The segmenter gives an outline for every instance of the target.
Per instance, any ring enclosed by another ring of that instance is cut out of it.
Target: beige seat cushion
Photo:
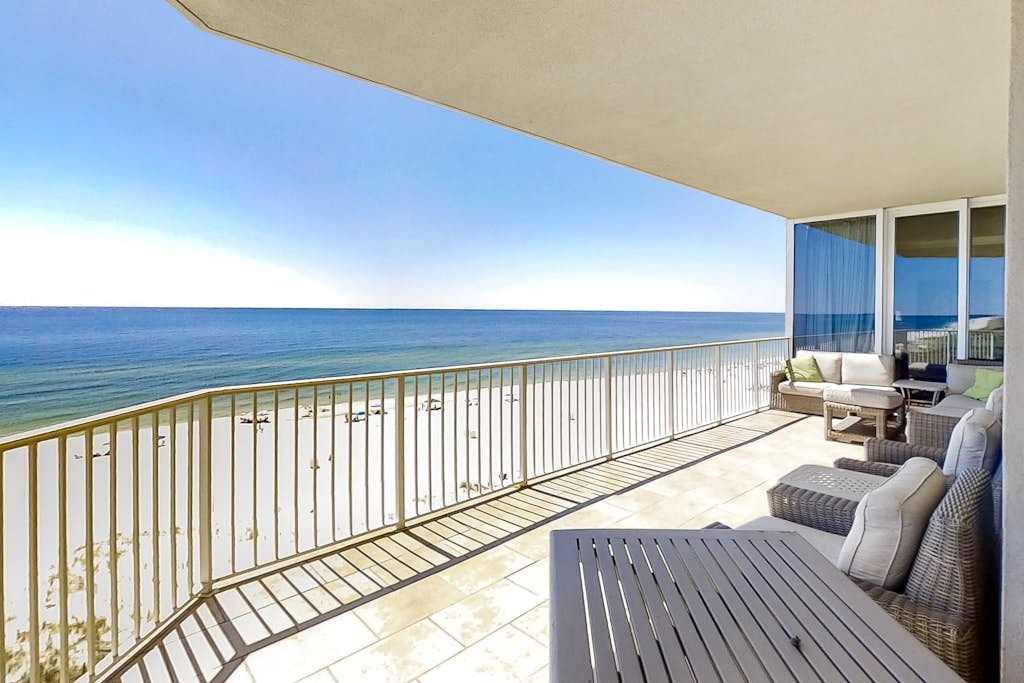
[[[813,356],[816,362],[824,380],[828,382],[837,384],[841,382],[841,365],[842,353],[821,351],[799,350],[796,357]]]
[[[803,381],[791,382],[786,380],[779,383],[779,392],[785,394],[809,396],[820,398],[824,390],[837,385],[825,382],[801,382]]]
[[[836,564],[845,539],[840,535],[830,533],[771,516],[764,516],[753,520],[737,527],[739,529],[766,531],[794,531],[806,540],[832,564]]]
[[[976,408],[965,414],[956,425],[951,435],[943,467],[944,474],[956,476],[966,469],[984,469],[991,474],[997,465],[1001,455],[1001,446],[1002,426],[994,413],[984,408]]]
[[[891,356],[861,353],[844,353],[842,357],[841,371],[843,384],[852,384],[890,387],[895,377],[895,359]]]
[[[927,526],[931,515],[945,493],[946,478],[933,460],[917,457],[909,460],[881,486],[865,495],[856,509],[853,524],[840,552],[837,567],[849,575],[889,589],[900,589],[917,554],[921,538]]]
[[[930,407],[916,408],[917,411],[927,413],[952,417],[959,417],[976,408],[984,407],[983,403],[977,400],[961,394],[948,394],[935,407]]]
[[[823,392],[823,400],[851,405],[882,409],[897,409],[903,402],[903,398],[900,392],[890,387],[860,385],[840,384],[829,388]]]

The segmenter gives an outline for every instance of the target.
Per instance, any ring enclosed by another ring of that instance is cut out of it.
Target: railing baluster
[[[385,477],[385,436],[384,423],[385,417],[384,413],[385,409],[385,380],[381,378],[380,383],[381,390],[380,395],[380,427],[379,431],[380,443],[379,479],[380,487],[380,526],[386,525],[385,496],[385,490],[386,486]]]
[[[675,392],[675,352],[668,350],[666,360],[666,371],[667,409],[666,430],[670,438],[674,437],[676,433],[676,415]]]
[[[275,560],[280,558],[280,490],[279,486],[280,476],[280,416],[280,392],[274,389],[273,422],[274,436],[273,459],[273,542]]]
[[[405,451],[405,377],[398,377],[396,381],[395,410],[394,408],[395,422],[394,434],[396,485],[396,511],[397,525],[399,529],[404,528],[406,523],[406,504],[405,500],[406,490]]]
[[[111,650],[114,660],[118,660],[119,652],[119,600],[118,567],[117,502],[117,451],[118,421],[113,421],[110,426],[109,437],[109,489],[108,493],[109,499],[109,550],[108,554],[110,589],[111,627]],[[189,589],[190,594],[192,590],[191,583]],[[191,419],[189,425],[191,430]]]
[[[466,373],[466,383],[464,393],[464,416],[465,420],[464,441],[464,454],[466,495],[467,499],[472,497],[471,493],[472,479],[470,472],[470,445],[469,422],[470,420],[469,391],[470,382],[468,370]],[[456,385],[458,385],[458,374],[456,374]]]
[[[429,373],[428,378],[427,407],[426,411],[427,425],[427,508],[428,512],[433,510],[433,432],[432,426],[433,418],[433,373]]]
[[[170,557],[171,607],[173,613],[178,607],[178,557],[177,553],[178,537],[177,510],[177,484],[178,480],[177,463],[177,424],[178,406],[170,408],[169,427],[169,461],[170,477],[169,508],[170,524],[168,532],[170,540]]]
[[[445,445],[446,423],[447,389],[446,374],[442,372],[440,379],[441,402],[439,434],[440,438],[440,465],[441,507],[445,507],[447,503],[446,480],[446,460]]]
[[[364,416],[363,423],[364,438],[363,451],[363,472],[364,477],[363,485],[364,511],[364,530],[370,530],[369,505],[369,408],[370,387],[369,380],[363,383],[363,412]]]
[[[714,380],[715,422],[720,423],[723,418],[723,387],[722,366],[722,346],[714,346]]]
[[[610,355],[606,357],[605,370],[605,380],[604,385],[605,389],[604,400],[605,426],[605,456],[610,460],[613,452],[612,401],[613,397],[612,392],[612,358]]]
[[[195,403],[189,401],[188,406],[187,466],[187,484],[186,495],[187,517],[186,521],[188,533],[186,544],[186,549],[188,569],[188,580],[189,594],[193,595],[196,581],[194,554],[194,508],[195,504],[194,485],[194,477],[195,459],[194,455]],[[112,482],[115,476],[112,474]]]
[[[350,536],[354,533],[354,507],[353,484],[353,475],[352,468],[354,461],[352,453],[353,445],[353,420],[354,416],[353,405],[353,383],[349,381],[348,385],[347,408],[348,418],[346,422],[347,426],[347,488],[348,510],[348,532]]]
[[[337,528],[336,476],[337,448],[337,442],[336,427],[337,417],[336,413],[337,407],[337,384],[332,383],[330,390],[330,397],[331,401],[330,412],[330,417],[331,421],[330,432],[331,445],[330,452],[330,472],[331,480],[330,485],[331,511],[331,537],[332,541],[338,541]]]
[[[38,520],[38,455],[37,444],[31,443],[28,448],[28,546],[28,587],[29,609],[29,629],[28,633],[30,658],[28,664],[31,683],[38,683],[41,678],[40,637],[39,595]]]
[[[482,431],[481,413],[482,409],[481,405],[482,399],[481,395],[482,381],[481,371],[476,371],[476,406],[477,410],[476,419],[477,466],[476,481],[478,495],[483,493],[482,458],[482,442],[483,438]],[[488,434],[491,429],[488,428]]]
[[[318,427],[319,417],[319,387],[313,386],[312,451],[312,455],[310,463],[312,474],[312,483],[313,487],[312,496],[312,516],[313,546],[319,545],[318,526],[318,493],[317,488],[318,480],[317,475],[319,467]]]
[[[413,516],[417,516],[420,514],[419,475],[419,422],[420,402],[419,395],[420,375],[414,376],[413,407],[413,507],[414,509]],[[429,420],[429,409],[427,415]]]
[[[91,677],[94,673],[97,659],[96,644],[97,636],[96,631],[95,602],[94,519],[94,431],[90,429],[84,434],[85,480],[85,508],[84,512],[85,534],[85,580],[86,606],[87,672]],[[158,557],[154,557],[154,575],[158,564]]]
[[[133,564],[133,634],[135,642],[140,639],[142,608],[141,603],[141,569],[140,536],[140,487],[139,464],[140,460],[139,425],[139,416],[133,416],[131,423],[132,463],[132,542]]]
[[[211,447],[212,439],[212,403],[210,397],[204,397],[199,406],[199,479],[198,486],[199,508],[198,512],[199,540],[199,560],[200,596],[212,596],[213,571],[212,550],[213,538],[212,515]]]
[[[519,445],[520,475],[520,484],[526,485],[528,481],[527,468],[528,464],[527,441],[527,413],[525,409],[527,374],[527,368],[526,364],[519,366],[520,381],[519,386]],[[510,423],[512,416],[512,409],[510,406]],[[511,407],[515,402],[514,400],[509,402]]]
[[[259,565],[258,539],[259,539],[257,506],[258,498],[258,434],[260,430],[258,399],[258,393],[254,391],[252,395],[251,455],[251,475],[252,531],[252,544],[253,566]]]
[[[159,412],[154,412],[151,416],[151,501],[152,524],[151,535],[153,569],[152,573],[153,581],[153,608],[154,622],[159,624],[161,603],[160,588],[159,508],[159,473]]]
[[[60,672],[61,682],[70,681],[69,658],[69,613],[68,596],[67,525],[68,521],[67,498],[67,437],[63,434],[58,440],[58,563],[59,606],[60,614],[59,630],[60,652]]]
[[[293,527],[293,545],[295,553],[299,552],[299,474],[299,406],[300,394],[297,387],[293,393],[293,463],[293,478],[292,495],[293,513],[292,517]]]
[[[758,342],[754,342],[752,351],[753,361],[754,375],[753,379],[754,383],[754,411],[761,409],[761,383],[760,360],[759,346]]]
[[[233,392],[230,396],[230,424],[229,428],[230,440],[230,451],[229,518],[229,548],[230,570],[232,574],[236,572],[236,453],[236,396]]]

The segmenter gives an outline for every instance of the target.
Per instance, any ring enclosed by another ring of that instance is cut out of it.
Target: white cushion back
[[[946,367],[946,383],[949,393],[958,394],[962,394],[974,384],[975,380],[975,376],[976,366],[970,365],[950,363]]]
[[[1001,386],[992,391],[987,400],[985,408],[990,411],[1002,422],[1003,416],[1003,386]]]
[[[918,552],[920,541],[927,527],[931,515],[945,494],[946,480],[935,462],[926,458],[911,458],[882,485],[862,498],[856,510],[853,525],[845,541],[836,564],[839,569],[849,575],[889,589],[898,589],[902,586]]]
[[[842,383],[876,386],[891,386],[895,376],[895,359],[891,356],[861,353],[843,353],[841,363]]]
[[[984,469],[991,474],[995,469],[1001,456],[1001,444],[1002,428],[1001,423],[993,412],[984,408],[975,408],[966,413],[956,425],[951,435],[943,467],[944,474],[956,476],[966,469]]]
[[[797,357],[813,356],[817,364],[822,376],[825,381],[837,384],[841,382],[841,361],[843,354],[836,352],[813,351],[807,350],[801,350],[797,352]]]

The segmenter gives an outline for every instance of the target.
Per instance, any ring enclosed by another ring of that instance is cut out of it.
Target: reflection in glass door
[[[897,217],[895,221],[893,277],[893,327],[895,349],[907,352],[911,365],[946,364],[956,358],[958,305],[958,243],[959,217],[956,211],[940,213]]]
[[[968,337],[967,354],[968,359],[1003,361],[1004,329],[1005,220],[1005,206],[973,207],[971,211],[968,305]]]

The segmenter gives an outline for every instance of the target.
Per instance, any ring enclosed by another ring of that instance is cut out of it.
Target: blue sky
[[[631,171],[369,85],[200,32],[161,0],[112,0],[96,3],[42,0],[6,7],[0,73],[0,235],[12,265],[0,271],[0,305],[44,304],[364,306],[782,311],[784,307],[784,223],[781,218]]]

